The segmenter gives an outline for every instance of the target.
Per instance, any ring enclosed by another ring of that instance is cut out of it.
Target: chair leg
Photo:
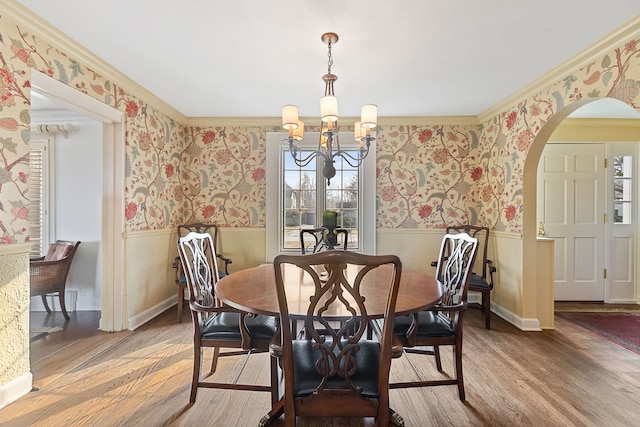
[[[66,309],[65,298],[65,294],[64,290],[58,292],[59,296],[59,299],[62,313],[66,320],[70,320],[70,318],[68,314]]]
[[[271,388],[271,398],[272,408],[276,406],[279,400],[279,385],[278,364],[278,360],[275,356],[270,356],[270,366]]]
[[[50,308],[46,299],[46,295],[41,295],[41,298],[44,306],[47,312],[50,313],[52,312]]]
[[[210,373],[212,374],[216,371],[217,367],[217,362],[219,358],[219,347],[214,347],[213,355],[212,360]]]
[[[376,421],[376,425],[381,426],[389,426],[391,423],[391,414],[392,410],[389,406],[389,399],[387,395],[386,402],[378,402],[379,406],[378,411],[378,415]]]
[[[190,402],[191,404],[195,403],[196,399],[198,386],[200,379],[200,373],[202,354],[202,348],[197,345],[194,345],[194,362],[193,371],[192,384],[190,398]]]
[[[287,411],[285,408],[284,413],[284,426],[287,427],[296,427],[296,416],[294,411]]]
[[[491,311],[490,308],[490,291],[485,291],[487,292],[482,292],[482,304],[485,317],[485,327],[488,331],[490,328]]]
[[[436,364],[437,370],[440,372],[442,372],[442,366],[440,353],[438,345],[434,345],[433,348]]]
[[[182,319],[183,312],[184,298],[185,285],[183,284],[179,284],[178,287],[177,300],[178,298],[177,313],[177,323],[181,323]]]
[[[458,387],[459,397],[461,401],[464,401],[466,398],[465,394],[463,377],[462,364],[462,346],[460,342],[459,344],[455,345],[454,354],[454,359],[456,374],[456,379]]]

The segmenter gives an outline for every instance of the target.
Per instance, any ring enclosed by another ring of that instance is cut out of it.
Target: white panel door
[[[546,237],[555,239],[554,256],[555,270],[554,274],[555,300],[590,301],[604,301],[605,225],[604,215],[606,210],[605,187],[605,159],[606,153],[604,144],[573,144],[547,143],[538,166],[538,221],[543,222]]]

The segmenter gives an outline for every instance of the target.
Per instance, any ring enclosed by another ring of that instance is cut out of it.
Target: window
[[[628,155],[615,155],[613,158],[613,182],[614,224],[632,224],[632,180],[633,176],[632,169],[632,156]]]
[[[29,255],[33,258],[39,257],[45,253],[44,248],[48,247],[49,242],[50,222],[49,196],[50,192],[50,168],[49,170],[50,160],[49,139],[46,137],[32,137],[30,148],[30,164],[29,187],[30,194],[29,215],[29,221],[30,225],[29,238],[32,248]]]
[[[287,252],[300,253],[299,231],[303,228],[314,228],[322,224],[322,214],[325,209],[338,211],[338,226],[349,231],[348,248],[354,251],[375,254],[375,145],[373,145],[368,156],[359,168],[354,168],[340,158],[335,159],[336,174],[328,185],[321,172],[324,163],[314,161],[303,167],[298,167],[291,157],[287,144],[283,143],[286,133],[267,133],[267,212],[266,261],[270,262],[277,253]],[[319,133],[308,132],[299,144],[301,150],[312,151],[317,147]],[[342,149],[358,148],[350,132],[340,133]]]
[[[338,227],[347,229],[349,237],[347,247],[352,250],[359,250],[358,240],[360,195],[360,170],[351,166],[340,158],[336,158],[334,165],[337,174],[331,179],[329,185],[321,173],[323,165],[322,160],[316,160],[303,167],[297,166],[287,149],[283,149],[281,153],[282,175],[283,188],[282,209],[284,213],[282,226],[283,232],[283,245],[282,250],[295,249],[296,252],[301,251],[299,233],[301,229],[312,228],[322,225],[322,212],[327,209],[338,213]],[[302,157],[309,155],[311,151],[302,150]]]

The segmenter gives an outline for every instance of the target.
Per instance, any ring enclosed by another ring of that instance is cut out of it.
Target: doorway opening
[[[124,273],[124,246],[123,242],[124,222],[124,115],[119,111],[99,101],[37,71],[32,69],[31,81],[32,89],[32,98],[37,97],[102,124],[100,155],[102,159],[102,169],[101,204],[100,208],[102,221],[98,264],[101,278],[100,303],[101,318],[99,324],[99,329],[105,331],[121,331],[125,328]],[[37,115],[37,111],[32,111],[32,115]]]

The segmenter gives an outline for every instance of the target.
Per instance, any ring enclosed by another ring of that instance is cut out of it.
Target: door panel
[[[597,240],[593,238],[576,237],[574,240],[574,257],[573,266],[574,268],[573,275],[575,283],[594,282],[598,281],[598,273],[595,269],[598,263],[598,254]],[[603,274],[601,270],[599,274]]]
[[[632,260],[629,254],[634,254],[634,249],[635,239],[632,237],[620,237],[618,238],[613,238],[611,246],[612,250],[611,258],[613,271],[611,279],[616,282],[632,283],[634,279],[634,270]]]
[[[544,225],[546,237],[555,239],[555,266],[554,279],[556,300],[587,300],[600,301],[604,300],[604,288],[605,230],[604,215],[606,203],[605,194],[605,144],[562,144],[550,143],[545,146],[538,168],[538,179],[540,191],[538,193],[538,218]]]

